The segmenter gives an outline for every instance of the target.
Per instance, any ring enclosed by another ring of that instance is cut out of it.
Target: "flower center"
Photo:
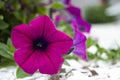
[[[39,38],[33,41],[33,47],[36,49],[45,50],[46,49],[48,45],[48,42],[44,37],[40,37],[42,38]]]

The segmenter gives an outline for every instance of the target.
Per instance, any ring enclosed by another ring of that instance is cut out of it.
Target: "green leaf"
[[[8,46],[11,53],[12,53],[16,50],[15,49],[10,38],[8,38],[7,42],[7,46]]]
[[[7,59],[3,58],[1,58],[0,67],[0,68],[4,68],[10,66],[16,66],[15,62],[12,60]]]
[[[9,49],[9,48],[6,44],[2,43],[0,43],[0,50],[8,51]]]
[[[2,15],[0,15],[0,20],[3,20],[4,18],[4,16]]]
[[[13,60],[13,54],[9,51],[9,47],[5,44],[4,43],[0,43],[0,55],[6,58]]]
[[[49,11],[50,10],[44,7],[40,6],[41,7],[37,7],[38,13],[41,15],[48,15]]]
[[[87,40],[87,43],[86,44],[88,48],[93,45],[97,45],[97,41],[96,41],[89,37]]]
[[[65,65],[70,66],[70,65],[66,59],[64,62]]]
[[[0,21],[0,30],[4,30],[4,29],[8,28],[9,25],[5,22],[1,20]]]
[[[21,68],[17,68],[17,70],[16,74],[17,78],[24,78],[30,76],[31,76],[31,75],[24,72]]]
[[[2,50],[0,50],[0,54],[1,56],[11,60],[13,60],[13,55],[9,55],[12,53]]]
[[[62,9],[66,7],[64,4],[58,3],[57,4],[56,2],[52,4],[51,7],[51,8],[56,9]]]
[[[10,47],[12,44],[11,40],[12,39],[8,38],[7,43],[8,46]]]
[[[73,59],[77,61],[80,59],[76,56],[74,55],[65,55],[64,58],[70,60],[71,59]]]

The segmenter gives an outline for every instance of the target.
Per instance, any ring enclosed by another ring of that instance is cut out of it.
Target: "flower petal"
[[[75,17],[79,17],[81,13],[81,12],[80,8],[75,7],[75,6],[70,5],[66,8],[66,12],[67,10],[71,15]]]
[[[50,37],[54,34],[55,34],[55,33],[57,30],[55,25],[51,19],[47,16],[45,16],[45,23],[43,35],[47,38],[46,39]]]
[[[14,28],[13,29],[11,35],[13,45],[17,48],[19,48],[29,46],[31,45],[33,37],[31,34],[31,30],[27,24],[21,24],[23,25],[19,25]]]
[[[64,41],[65,40],[62,41],[58,42],[60,41],[56,42],[50,43],[48,47],[53,48],[59,51],[61,55],[62,54],[67,54],[72,46],[73,44],[72,45],[73,41],[72,40]]]
[[[40,16],[34,19],[30,22],[30,27],[32,28],[33,32],[32,33],[34,34],[35,38],[40,37],[43,35],[44,29],[46,23],[45,19],[46,21],[45,16]]]
[[[40,67],[39,65],[39,71],[44,74],[52,74],[50,75],[58,73],[61,67],[64,60],[58,51],[51,49],[53,50],[50,49],[46,49],[48,50],[44,51],[44,53],[42,57],[38,59],[41,59],[39,60],[40,64],[39,63]]]
[[[75,48],[73,52],[75,52],[73,53],[80,57],[84,60],[87,60],[86,49],[86,42],[85,44],[86,40],[86,37],[78,30],[78,26],[77,26],[75,21],[73,19],[72,24],[72,26],[74,31],[74,35],[73,44],[74,48]]]
[[[47,39],[49,42],[50,43],[62,42],[67,41],[71,41],[71,45],[72,43],[72,38],[63,32],[59,31],[54,32],[54,35],[52,35],[48,38]]]
[[[59,71],[64,60],[63,59],[59,52],[53,49],[52,50],[48,49],[49,50],[42,52],[44,51],[37,50],[33,51],[35,50],[29,48],[27,49],[20,49],[15,52],[15,57],[14,55],[16,63],[27,73],[32,74],[39,69],[40,72],[44,74],[55,74],[59,72],[57,71]]]
[[[82,58],[83,60],[87,60],[86,49],[86,42],[85,44],[86,40],[86,37],[81,33],[77,30],[73,40],[74,49],[75,48],[73,52],[78,56]]]
[[[44,15],[45,16],[41,16],[36,18],[30,22],[30,27],[32,27],[34,31],[33,33],[35,33],[36,37],[38,37],[45,36],[46,38],[52,35],[56,30],[56,28],[52,21],[48,16]],[[48,33],[49,33],[49,34],[48,35]]]
[[[53,34],[55,35],[53,35],[47,39],[49,43],[49,46],[47,47],[52,47],[58,50],[61,54],[65,54],[69,51],[73,44],[73,40],[67,35],[64,33],[60,31],[57,31]],[[65,45],[67,46],[64,46]]]
[[[75,18],[72,22],[72,27],[74,31],[74,35],[73,44],[75,45],[81,43],[81,42],[86,40],[86,37],[79,31]]]
[[[88,22],[83,19],[81,15],[80,17],[76,18],[76,21],[79,27],[79,30],[83,32],[88,32],[89,34],[91,27],[91,26]]]
[[[82,42],[78,44],[73,48],[75,48],[73,52],[75,54],[80,57],[84,60],[87,60],[86,50],[85,41]]]
[[[38,63],[39,63],[37,59],[38,59],[38,54],[35,54],[35,50],[31,48],[25,48],[23,49],[19,49],[15,52],[14,57],[15,61],[19,66],[20,67],[26,72],[30,74],[33,74],[38,68]]]

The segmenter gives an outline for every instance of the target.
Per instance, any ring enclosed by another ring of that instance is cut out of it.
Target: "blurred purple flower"
[[[86,38],[79,30],[75,19],[74,21],[73,19],[72,23],[72,27],[74,31],[73,45],[74,49],[73,53],[84,60],[87,61],[86,47],[86,43],[84,42],[86,42]]]
[[[62,0],[62,4],[63,3],[67,5],[70,5],[71,1],[72,0]]]
[[[48,16],[40,16],[42,17],[38,17],[31,21],[29,25],[25,24],[23,24],[16,26],[12,31],[12,35],[11,33],[12,38],[12,42],[15,47],[17,49],[14,54],[14,57],[15,61],[19,66],[21,68],[26,72],[30,74],[32,74],[36,71],[39,70],[41,73],[46,74],[55,74],[59,71],[64,60],[62,57],[63,55],[67,53],[73,44],[72,44],[73,42],[71,38],[69,36],[62,32],[57,30],[55,26],[51,20]]]
[[[74,17],[75,20],[76,18],[76,22],[80,31],[83,32],[88,32],[89,34],[91,26],[87,21],[85,21],[82,17],[80,8],[74,7],[75,6],[70,6],[65,9]]]
[[[58,25],[61,19],[61,16],[59,15],[58,14],[55,18],[54,22],[57,26]]]
[[[64,20],[65,20],[70,23],[71,23],[73,19],[76,19],[76,22],[78,26],[80,31],[83,32],[88,32],[89,34],[91,26],[88,22],[84,20],[81,14],[81,12],[80,8],[74,6],[70,4],[70,0],[63,0],[62,2],[68,6],[63,10],[67,12],[67,16],[66,14],[63,14],[59,15],[60,18],[61,15],[61,17],[59,20],[55,19],[57,21],[54,21],[58,23],[60,21],[60,19]],[[65,15],[67,17],[68,18],[64,19]],[[65,12],[64,11],[64,13],[65,13]],[[57,17],[58,17],[58,16],[57,16]]]

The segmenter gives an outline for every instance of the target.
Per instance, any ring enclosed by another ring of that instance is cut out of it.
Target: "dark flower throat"
[[[46,49],[48,45],[48,42],[44,37],[40,37],[42,38],[39,38],[33,41],[33,47],[36,49],[45,50]]]

